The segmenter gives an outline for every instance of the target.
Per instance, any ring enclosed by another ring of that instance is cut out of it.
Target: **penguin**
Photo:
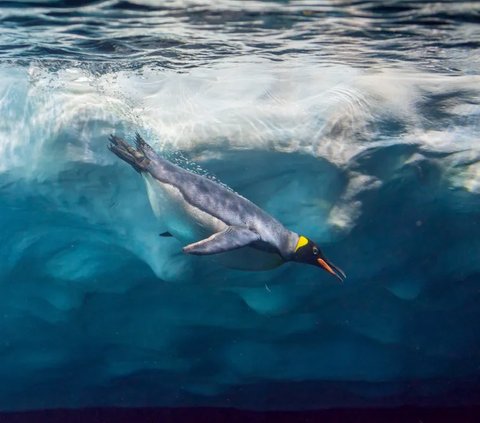
[[[342,282],[346,277],[345,273],[326,258],[320,248],[310,239],[287,229],[277,220],[252,202],[221,184],[201,175],[195,174],[174,164],[158,155],[149,144],[148,145],[137,132],[134,146],[114,135],[110,135],[108,147],[111,152],[130,165],[145,178],[149,201],[156,216],[161,218],[167,230],[160,236],[172,236],[186,244],[183,248],[184,253],[193,255],[217,257],[221,263],[228,267],[244,270],[265,270],[274,268],[291,261],[320,267]]]

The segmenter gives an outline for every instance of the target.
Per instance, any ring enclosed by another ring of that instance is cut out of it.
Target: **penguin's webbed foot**
[[[142,138],[138,132],[137,131],[135,141],[136,147],[139,151],[143,152],[145,155],[151,159],[156,156],[156,154],[152,147]]]
[[[110,143],[108,146],[109,150],[111,151],[120,158],[131,165],[136,171],[141,172],[146,169],[150,161],[141,150],[136,149],[122,139],[112,134],[109,138]]]

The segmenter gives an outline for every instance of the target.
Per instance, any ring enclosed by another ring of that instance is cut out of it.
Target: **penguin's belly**
[[[148,195],[154,214],[160,219],[167,230],[176,238],[186,244],[192,243],[208,237],[225,229],[227,225],[217,218],[201,210],[187,202],[179,190],[172,185],[161,183],[148,174],[143,174],[146,181]],[[279,255],[250,247],[244,247],[239,249],[209,256],[209,258],[227,267],[242,270],[269,270],[284,263]]]
[[[186,201],[180,191],[172,185],[160,183],[148,174],[144,175],[146,181],[148,196],[154,213],[162,222],[168,231],[176,238],[186,243],[191,243],[209,236],[226,228],[225,223],[192,205]]]

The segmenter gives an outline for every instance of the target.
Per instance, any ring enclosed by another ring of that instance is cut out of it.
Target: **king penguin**
[[[307,237],[288,230],[277,220],[247,199],[216,182],[204,176],[192,173],[159,156],[137,133],[134,147],[119,137],[110,135],[109,149],[120,158],[129,164],[142,175],[146,182],[148,197],[155,215],[161,219],[168,230],[162,236],[172,236],[186,244],[183,248],[183,253],[195,255],[215,255],[221,263],[228,267],[245,270],[262,270],[271,269],[290,261],[314,265],[322,268],[343,282],[346,276],[344,272],[328,260],[317,245]]]

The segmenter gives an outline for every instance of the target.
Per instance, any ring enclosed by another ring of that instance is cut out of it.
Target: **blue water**
[[[213,406],[263,410],[425,405],[474,405],[480,401],[480,3],[456,1],[238,1],[176,0],[34,1],[1,1],[0,7],[0,410],[29,410],[64,407]],[[211,175],[261,206],[289,228],[315,239],[329,257],[349,275],[343,286],[320,269],[290,263],[270,272],[247,273],[225,269],[205,258],[184,256],[177,240],[159,237],[163,223],[152,214],[142,178],[105,148],[110,132],[130,139],[139,131],[157,150],[190,169]]]

